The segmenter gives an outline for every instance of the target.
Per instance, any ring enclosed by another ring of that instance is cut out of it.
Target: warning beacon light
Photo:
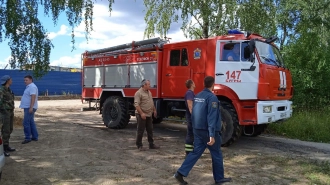
[[[232,30],[228,30],[228,34],[244,34],[244,33],[236,29]]]

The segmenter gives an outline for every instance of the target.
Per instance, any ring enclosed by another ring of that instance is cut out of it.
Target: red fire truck
[[[185,107],[184,96],[187,89],[184,84],[187,79],[192,79],[196,85],[195,94],[203,90],[203,80],[205,76],[215,76],[214,93],[220,101],[222,106],[222,121],[223,125],[222,146],[229,146],[243,134],[251,136],[256,136],[262,133],[268,124],[290,118],[292,114],[292,104],[291,100],[293,93],[292,79],[289,69],[285,67],[283,59],[278,49],[273,43],[278,37],[264,38],[257,34],[241,32],[237,30],[230,30],[227,35],[204,39],[172,43],[167,40],[156,38],[129,43],[92,51],[87,51],[82,54],[82,100],[97,103],[105,125],[110,128],[122,129],[126,127],[131,116],[134,116],[135,109],[133,105],[134,95],[139,88],[142,80],[147,78],[151,83],[151,88],[158,117],[154,118],[154,123],[160,123],[164,119],[174,116],[184,116]]]

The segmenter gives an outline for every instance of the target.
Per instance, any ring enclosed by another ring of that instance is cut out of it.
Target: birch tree
[[[49,38],[46,30],[39,19],[39,12],[40,8],[44,8],[44,16],[51,16],[55,26],[61,13],[65,13],[68,21],[72,29],[72,38],[73,50],[75,41],[74,36],[74,28],[84,21],[85,25],[86,37],[87,40],[89,34],[93,29],[93,8],[94,0],[12,0],[0,0],[0,42],[4,42],[8,40],[8,44],[11,51],[11,58],[9,62],[12,68],[16,68],[21,66],[30,65],[34,65],[34,76],[39,77],[47,73],[49,66],[51,49],[53,48],[52,42]],[[108,0],[109,4],[109,11],[111,12],[114,0]]]
[[[146,22],[145,38],[153,37],[155,33],[159,33],[161,37],[166,36],[172,23],[181,21],[182,25],[181,28],[186,37],[194,39],[195,38],[207,38],[210,36],[222,34],[226,32],[228,28],[238,28],[238,22],[234,16],[237,9],[236,2],[229,0],[197,0],[193,1],[185,0],[143,0],[146,8],[145,20]]]

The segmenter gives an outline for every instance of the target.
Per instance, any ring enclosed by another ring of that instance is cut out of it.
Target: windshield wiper
[[[261,57],[265,60],[271,61],[273,63],[278,67],[281,67],[281,65],[275,60],[271,58],[263,56],[264,55],[260,55],[260,57]],[[282,65],[282,67],[283,67],[283,66]]]

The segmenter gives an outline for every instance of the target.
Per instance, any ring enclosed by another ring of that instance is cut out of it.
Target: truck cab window
[[[248,46],[247,45],[247,43],[243,42],[244,43],[236,42],[229,42],[224,44],[222,50],[222,54],[221,61],[234,61],[238,62],[242,61],[246,61],[249,59],[245,59],[244,56],[244,47]]]
[[[189,64],[188,59],[188,55],[187,50],[188,49],[184,48],[181,50],[179,49],[175,50],[171,50],[170,55],[170,66],[188,66]]]
[[[182,50],[181,62],[181,66],[188,66],[189,62],[188,61],[188,57],[187,50],[188,49],[184,48]]]
[[[171,50],[170,55],[170,66],[179,66],[180,64],[180,50]]]

